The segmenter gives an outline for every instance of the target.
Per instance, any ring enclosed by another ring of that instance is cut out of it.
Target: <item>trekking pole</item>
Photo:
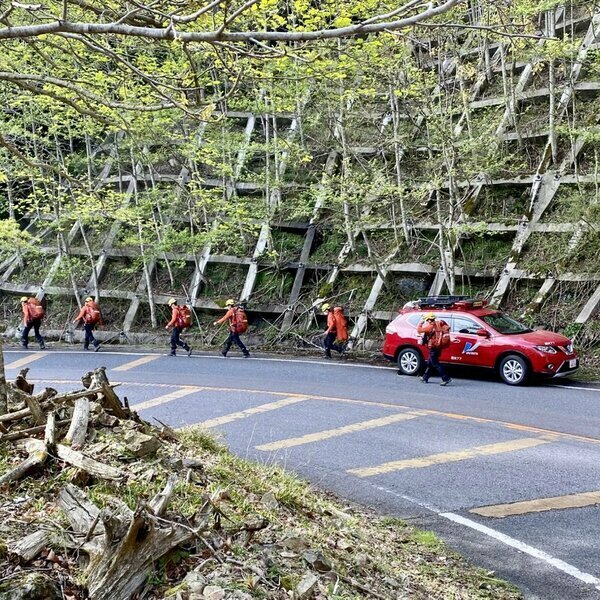
[[[207,336],[200,324],[200,320],[194,306],[188,293],[188,291],[185,285],[181,284],[182,289],[186,297],[187,302],[191,307],[192,312],[196,321],[199,332],[202,338],[206,344]]]

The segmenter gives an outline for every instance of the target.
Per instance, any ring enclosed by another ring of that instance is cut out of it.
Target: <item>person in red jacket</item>
[[[325,303],[321,306],[321,310],[327,315],[327,326],[325,331],[325,335],[323,343],[325,352],[325,357],[331,359],[331,350],[335,350],[341,354],[344,352],[344,346],[334,342],[337,340],[346,341],[348,338],[346,319],[343,315],[343,309],[340,307],[333,308],[329,303]]]
[[[45,350],[45,341],[40,332],[40,328],[45,312],[39,300],[35,298],[30,298],[23,296],[20,300],[23,313],[23,323],[24,327],[21,334],[22,345],[24,349],[28,349],[28,338],[31,328],[33,328],[35,337],[39,344],[41,350]]]
[[[247,321],[245,315],[245,311],[241,308],[235,305],[234,299],[228,299],[225,304],[227,311],[224,316],[213,323],[213,325],[219,325],[227,321],[229,322],[229,334],[221,351],[222,356],[225,357],[234,342],[241,350],[245,358],[250,357],[250,354],[240,338],[240,333],[246,331],[247,327]]]
[[[93,334],[93,330],[98,326],[102,326],[104,324],[99,306],[92,297],[86,297],[84,305],[77,316],[73,321],[73,323],[83,322],[84,334],[84,350],[88,350],[90,342],[93,344],[95,353],[100,350],[100,344]]]
[[[169,356],[176,356],[176,349],[178,346],[183,348],[190,357],[193,349],[184,341],[179,338],[185,328],[180,311],[180,309],[175,298],[170,298],[168,304],[172,309],[171,319],[165,328],[167,329],[172,328],[171,333],[170,346],[171,348]]]
[[[451,382],[451,378],[447,374],[443,366],[439,361],[439,357],[442,349],[446,347],[450,343],[449,334],[449,326],[444,320],[436,320],[436,315],[433,313],[426,313],[417,328],[417,332],[423,335],[423,343],[428,346],[429,354],[425,371],[420,379],[427,384],[433,368],[439,372],[442,379],[440,385],[445,386]]]

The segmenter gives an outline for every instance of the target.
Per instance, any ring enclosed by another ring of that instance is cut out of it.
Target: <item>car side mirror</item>
[[[477,330],[476,334],[479,336],[488,338],[490,335],[488,331],[486,329],[482,328]]]

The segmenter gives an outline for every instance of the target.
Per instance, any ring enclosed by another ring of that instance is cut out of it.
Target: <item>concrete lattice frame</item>
[[[565,173],[585,145],[582,138],[573,145],[573,150],[556,171],[547,171],[543,161],[536,173],[511,179],[488,181],[483,175],[476,181],[459,183],[476,203],[483,187],[515,184],[531,186],[529,216],[517,225],[487,223],[488,231],[514,234],[510,259],[501,272],[456,267],[456,274],[484,279],[495,283],[492,302],[500,306],[505,302],[507,292],[515,281],[523,279],[540,281],[540,288],[529,310],[540,307],[558,281],[588,282],[597,286],[575,319],[576,323],[585,323],[594,316],[600,304],[600,269],[597,263],[590,271],[544,276],[518,268],[521,253],[532,233],[559,232],[572,234],[567,253],[572,251],[587,229],[587,223],[541,223],[540,219],[552,204],[560,186],[598,182],[595,175],[578,176]],[[431,279],[430,293],[437,294],[443,291],[443,265],[417,262],[386,264],[382,269],[363,264],[348,264],[351,251],[349,242],[341,248],[335,264],[325,265],[310,262],[327,178],[334,172],[338,158],[337,150],[331,150],[326,161],[320,186],[323,193],[318,197],[310,220],[303,225],[304,235],[299,260],[286,265],[295,275],[288,302],[281,305],[252,306],[256,312],[281,315],[284,332],[293,326],[305,274],[310,268],[329,272],[327,282],[333,284],[340,273],[362,273],[373,278],[372,288],[360,312],[349,316],[355,322],[351,337],[357,342],[363,342],[369,319],[387,321],[395,315],[394,307],[377,307],[377,300],[389,274],[427,274]],[[247,268],[244,285],[238,297],[251,303],[260,261],[274,225],[269,217],[263,221],[252,258],[213,255],[210,243],[197,255],[168,253],[164,257],[194,264],[194,271],[190,281],[184,282],[189,292],[187,300],[193,307],[206,310],[222,310],[214,299],[202,300],[199,295],[209,263],[232,264]],[[52,285],[53,277],[60,266],[62,254],[49,245],[42,250],[56,256],[43,281],[38,284],[11,283],[11,278],[21,265],[21,257],[15,256],[0,265],[0,292],[7,294],[45,296],[73,296],[73,288]],[[587,52],[600,48],[600,14],[588,18],[588,27],[559,103],[558,119],[564,117],[570,98],[579,91],[590,93],[600,91],[600,82],[577,82]],[[524,65],[516,87],[515,101],[505,110],[496,131],[499,138],[509,142],[516,136],[506,129],[520,102],[550,94],[548,89],[527,90],[536,59]],[[100,297],[130,301],[121,329],[129,332],[142,305],[147,302],[145,281],[142,277],[135,290],[100,289]],[[226,115],[245,118],[244,137],[236,158],[233,177],[225,185],[225,198],[233,198],[236,186],[245,187],[239,181],[258,116],[250,113]],[[126,189],[125,202],[129,201],[138,180],[146,178],[141,169],[132,176],[111,176],[114,154],[109,150],[109,157],[97,180],[97,186],[117,183],[121,189]],[[107,267],[108,258],[134,256],[135,252],[113,247],[121,225],[114,222],[98,255],[95,267],[99,279]],[[486,78],[479,77],[471,88],[471,109],[504,104],[503,98],[478,99]],[[182,167],[178,177],[156,176],[154,181],[176,183],[181,189],[189,180],[190,168]],[[496,44],[493,54],[487,56],[483,68],[497,69],[502,46]],[[569,26],[563,8],[559,7],[554,14],[558,28]],[[436,231],[439,224],[428,222],[412,223],[414,230]],[[281,201],[281,188],[270,191],[269,208]],[[67,243],[72,242],[82,224],[77,221],[66,235]],[[292,118],[286,135],[290,140],[299,124],[297,116]],[[78,290],[80,298],[94,291],[91,277],[86,287]],[[166,305],[169,295],[154,294],[154,303]],[[353,149],[356,153],[377,154],[381,150],[370,148]],[[222,181],[205,180],[205,186],[224,186]],[[286,156],[282,155],[279,165],[281,176],[286,167]],[[71,255],[85,255],[85,249],[71,248]],[[202,143],[203,128],[197,132],[198,145]],[[151,272],[156,268],[156,261],[150,261],[148,267]],[[451,72],[455,65],[449,63],[445,72]],[[462,219],[468,223],[470,214],[463,214]],[[387,124],[385,120],[381,125],[382,132]],[[463,116],[456,127],[462,127]],[[213,226],[219,226],[215,218]]]

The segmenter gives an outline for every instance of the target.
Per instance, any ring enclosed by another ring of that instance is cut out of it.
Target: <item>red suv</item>
[[[421,299],[405,306],[386,328],[386,336],[382,351],[385,357],[398,363],[399,373],[407,375],[418,375],[428,357],[428,348],[421,343],[417,327],[424,313],[433,312],[437,318],[446,321],[450,327],[451,344],[441,351],[440,362],[487,368],[496,370],[504,382],[510,385],[523,385],[533,374],[549,377],[562,377],[573,373],[579,368],[579,361],[571,340],[562,335],[547,331],[534,331],[503,313],[486,307],[487,301],[470,299],[462,296],[435,296]]]

